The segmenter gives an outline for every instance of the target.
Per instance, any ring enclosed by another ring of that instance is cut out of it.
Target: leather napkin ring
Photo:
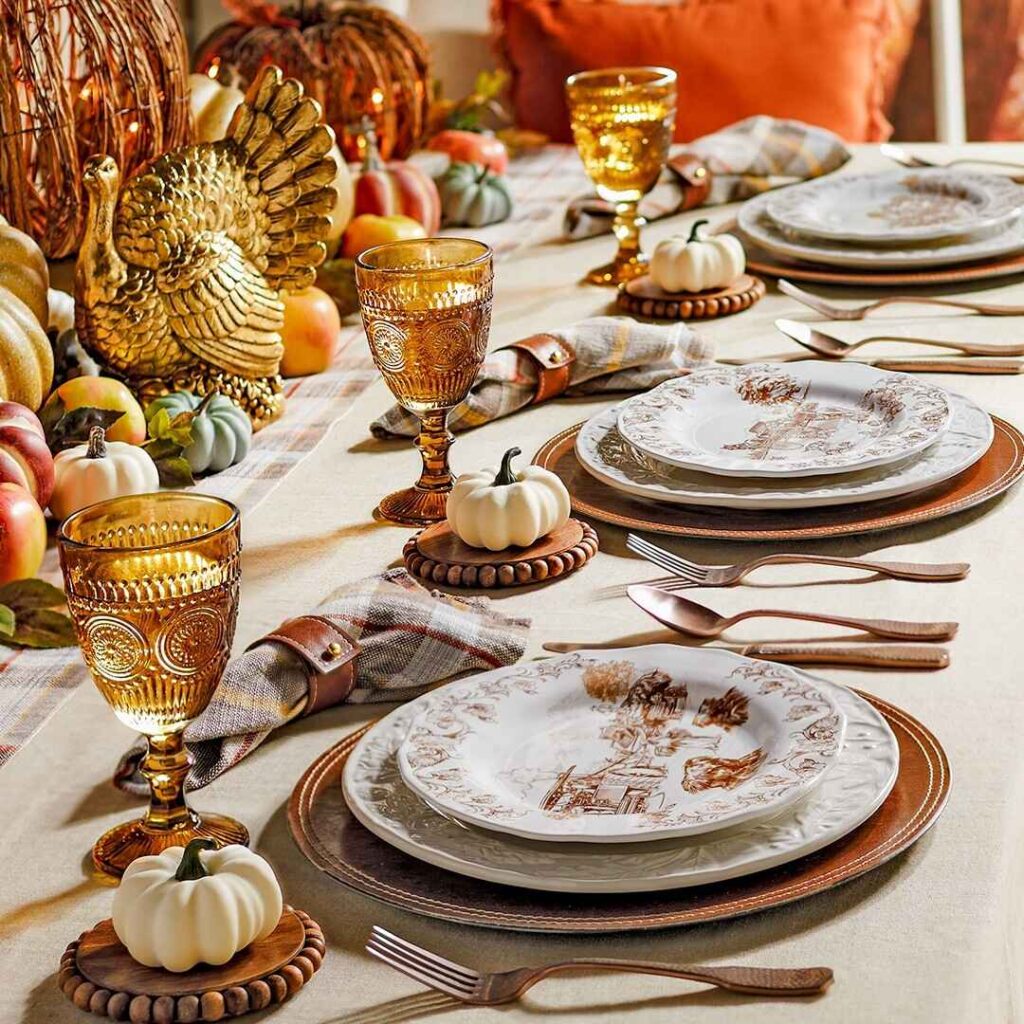
[[[508,347],[523,353],[533,360],[538,370],[537,389],[530,404],[537,404],[558,396],[565,392],[570,382],[570,369],[576,357],[570,348],[554,335],[540,334],[514,343]]]
[[[709,196],[713,174],[697,156],[683,154],[669,162],[668,166],[676,176],[683,189],[683,200],[676,212],[687,211],[703,204]]]
[[[280,643],[298,654],[308,670],[309,697],[303,712],[303,717],[343,702],[354,688],[356,680],[356,658],[360,650],[359,645],[326,617],[307,615],[287,620],[273,631],[255,642],[249,649],[265,642]]]

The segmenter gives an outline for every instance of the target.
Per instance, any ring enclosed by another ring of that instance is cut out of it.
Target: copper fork
[[[893,304],[923,304],[963,309],[985,315],[998,316],[1024,315],[1024,305],[997,305],[926,296],[890,295],[862,305],[853,307],[843,307],[837,306],[785,279],[779,279],[777,283],[780,291],[795,300],[832,320],[843,321],[861,320],[877,309]]]
[[[726,587],[738,583],[749,573],[762,566],[786,564],[819,564],[858,568],[895,579],[921,582],[952,581],[963,579],[970,571],[970,564],[962,562],[938,564],[893,562],[822,555],[781,553],[752,559],[732,565],[710,566],[690,561],[630,532],[625,540],[627,549],[674,575],[673,579],[665,581],[654,581],[654,585],[664,589],[681,589],[687,587]]]
[[[823,967],[799,968],[768,968],[737,966],[708,967],[600,958],[578,958],[532,967],[524,967],[502,972],[480,972],[442,957],[374,924],[366,948],[367,952],[397,970],[430,987],[473,1005],[495,1005],[515,1001],[534,985],[550,975],[566,971],[595,969],[659,975],[704,983],[738,993],[763,996],[810,996],[822,992],[833,980],[833,970]]]

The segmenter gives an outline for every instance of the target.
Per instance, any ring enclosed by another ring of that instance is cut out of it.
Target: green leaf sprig
[[[123,411],[83,406],[68,411],[59,395],[56,401],[49,403],[40,413],[40,419],[43,426],[47,442],[52,451],[57,452],[63,449],[88,442],[91,427],[100,426],[106,431],[124,415]]]
[[[201,405],[197,410],[181,412],[172,418],[167,409],[160,408],[153,417],[147,420],[147,430],[149,438],[142,446],[153,460],[157,468],[161,485],[165,487],[178,488],[189,486],[195,482],[189,463],[182,453],[192,441],[192,423],[201,410]]]
[[[65,604],[65,595],[60,589],[40,579],[22,579],[0,585],[0,643],[8,646],[44,649],[76,646],[76,639],[71,618],[55,609]]]

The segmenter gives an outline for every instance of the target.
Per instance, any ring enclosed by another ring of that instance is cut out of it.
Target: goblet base
[[[390,494],[381,500],[376,509],[376,516],[389,522],[413,526],[425,526],[446,520],[446,507],[449,490],[429,490],[414,486]]]
[[[185,846],[194,838],[209,838],[221,845],[236,844],[249,845],[249,834],[244,825],[229,817],[216,814],[199,815],[193,812],[191,821],[172,828],[157,829],[147,825],[143,818],[118,825],[106,832],[95,844],[92,851],[93,864],[101,873],[119,878],[130,863],[139,857],[159,854],[169,847]]]
[[[648,257],[643,253],[637,253],[625,259],[616,259],[609,263],[595,268],[587,273],[584,280],[588,283],[606,286],[615,286],[633,279],[646,273],[648,269]]]

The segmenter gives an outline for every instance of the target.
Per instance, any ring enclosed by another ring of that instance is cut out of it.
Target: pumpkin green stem
[[[199,851],[217,849],[217,843],[209,838],[200,837],[192,840],[187,844],[175,875],[176,881],[194,881],[207,876],[208,872],[202,863]]]
[[[198,418],[205,413],[212,400],[219,395],[219,391],[213,390],[208,392],[194,411],[194,418]]]
[[[493,482],[492,486],[507,486],[518,482],[511,466],[512,459],[521,454],[521,449],[517,447],[513,447],[506,451],[502,458],[501,465],[499,470]]]
[[[475,184],[479,185],[485,182],[489,175],[489,168],[485,165],[481,165],[479,174],[475,180]]]
[[[701,219],[693,223],[690,234],[687,240],[687,244],[700,240],[698,234],[700,228],[710,222],[706,219]]]
[[[103,459],[107,454],[104,428],[100,426],[93,426],[90,430],[88,439],[86,457],[90,459]]]

